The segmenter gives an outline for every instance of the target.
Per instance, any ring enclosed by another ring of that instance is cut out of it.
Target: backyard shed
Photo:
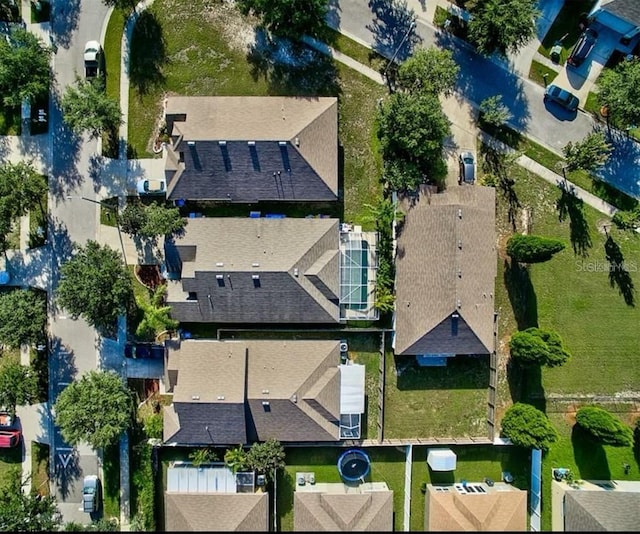
[[[443,448],[441,449],[428,449],[427,456],[427,462],[430,468],[434,471],[452,471],[456,469],[456,455],[452,450]]]

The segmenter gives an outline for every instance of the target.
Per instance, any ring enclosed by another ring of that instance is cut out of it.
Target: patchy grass
[[[463,479],[469,482],[482,482],[488,477],[495,481],[500,481],[502,471],[509,471],[514,477],[514,486],[524,490],[529,490],[530,470],[530,463],[527,450],[515,447],[501,447],[478,445],[479,446],[449,447],[457,455],[455,472],[434,472],[428,467],[426,460],[428,447],[420,446],[413,446],[412,467],[411,531],[425,531],[424,518],[425,496],[421,489],[421,482],[429,484],[461,482]]]
[[[12,468],[16,468],[21,472],[21,465],[22,457],[21,447],[5,448],[0,449],[0,486],[7,475]]]
[[[342,482],[337,468],[337,461],[339,457],[346,449],[338,447],[310,447],[308,448],[286,448],[286,469],[278,474],[277,491],[278,531],[293,531],[293,502],[295,487],[295,472],[315,472],[316,482],[331,483],[337,483]],[[388,447],[376,447],[365,449],[371,460],[372,466],[369,474],[366,478],[366,482],[386,482],[389,489],[394,492],[394,524],[396,532],[403,530],[403,515],[405,454],[397,449]]]
[[[31,482],[31,491],[43,496],[47,496],[50,494],[49,489],[49,445],[31,441],[31,471],[32,475]]]
[[[119,442],[116,443],[104,449],[103,458],[103,472],[104,476],[103,485],[103,508],[105,518],[120,518],[120,465]]]
[[[21,112],[20,107],[6,107],[0,104],[0,135],[20,135],[21,131]]]
[[[395,357],[389,352],[386,356],[385,391],[384,439],[401,438],[487,437],[487,408],[489,377],[489,357],[473,357],[457,356],[449,359],[446,367],[419,367],[413,357]]]
[[[584,107],[585,111],[591,113],[599,118],[601,118],[600,112],[601,106],[600,106],[597,93],[590,91],[588,94]]]
[[[528,77],[530,79],[543,87],[546,87],[546,85],[552,83],[555,78],[557,77],[558,73],[557,71],[533,59],[530,69]],[[547,75],[547,79],[544,78],[545,74]]]
[[[560,55],[560,64],[564,64],[572,49],[581,33],[579,23],[582,18],[585,18],[595,4],[596,0],[587,0],[582,2],[565,2],[553,23],[544,38],[538,50],[544,57],[550,57],[550,51],[557,41],[561,41],[562,51]]]
[[[326,27],[326,42],[331,45],[334,49],[371,68],[377,69],[382,65],[386,65],[387,59],[370,48],[363,45],[347,37],[334,29]]]

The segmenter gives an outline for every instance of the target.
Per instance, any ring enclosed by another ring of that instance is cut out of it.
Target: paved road
[[[95,239],[99,214],[98,205],[81,199],[82,196],[92,199],[96,198],[92,176],[96,175],[94,161],[98,146],[95,140],[75,137],[64,125],[59,107],[59,98],[66,87],[73,82],[77,73],[83,74],[83,49],[87,40],[99,40],[108,8],[99,0],[53,0],[52,5],[52,42],[56,48],[54,63],[56,86],[50,109],[51,168],[49,172],[50,188],[49,196],[50,218],[49,234],[53,251],[52,291],[59,278],[59,265],[70,255],[72,242],[83,244],[89,239]],[[97,367],[99,339],[95,330],[82,320],[72,320],[65,311],[51,304],[50,311],[51,354],[49,360],[50,400],[54,401],[60,391],[75,378]],[[72,448],[64,442],[57,429],[51,429],[51,464],[53,469],[52,486],[65,522],[71,521],[87,523],[92,519],[80,510],[82,480],[85,475],[98,474],[99,466],[96,453],[87,446]]]

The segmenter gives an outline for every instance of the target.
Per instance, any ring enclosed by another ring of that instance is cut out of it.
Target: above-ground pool
[[[368,456],[364,451],[357,449],[350,449],[343,453],[338,460],[338,469],[340,474],[343,479],[350,482],[354,482],[362,480],[366,477],[370,469],[370,460]]]

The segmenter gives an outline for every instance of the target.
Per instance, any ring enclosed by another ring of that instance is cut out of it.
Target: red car
[[[19,430],[0,430],[0,448],[11,448],[16,446],[20,443],[21,433]]]

